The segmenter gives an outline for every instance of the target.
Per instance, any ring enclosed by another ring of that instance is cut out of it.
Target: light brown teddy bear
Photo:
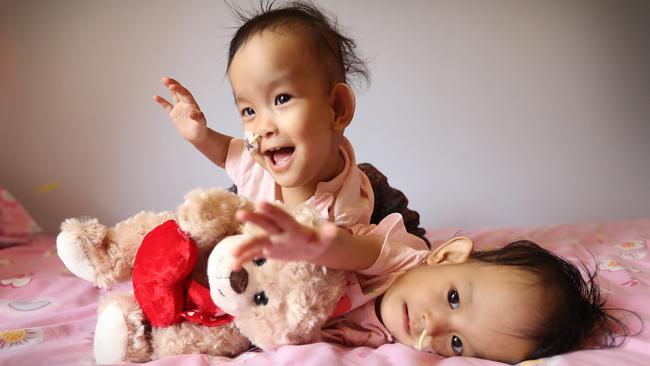
[[[110,292],[100,303],[94,343],[96,362],[105,364],[126,361],[141,362],[169,355],[185,353],[204,353],[212,355],[235,356],[250,348],[252,343],[266,350],[285,344],[301,344],[318,340],[321,327],[333,311],[344,290],[344,274],[303,262],[283,262],[259,259],[245,266],[242,271],[232,272],[228,260],[229,250],[256,233],[252,225],[243,229],[234,216],[239,208],[252,208],[248,201],[222,189],[191,191],[174,213],[141,212],[109,229],[92,218],[66,220],[57,239],[57,248],[60,258],[72,273],[101,287],[108,288],[115,282],[133,279],[134,293]],[[305,224],[316,224],[316,214],[307,209],[294,211],[294,216]],[[210,299],[210,294],[221,308],[232,314],[224,314]],[[207,290],[209,273],[212,289]],[[209,269],[207,261],[211,257]]]

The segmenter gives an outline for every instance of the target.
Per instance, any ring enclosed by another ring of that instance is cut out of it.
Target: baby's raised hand
[[[163,77],[162,82],[167,87],[175,102],[173,104],[161,96],[155,95],[153,99],[163,107],[169,114],[174,123],[176,128],[181,136],[189,142],[194,143],[199,141],[207,135],[207,123],[204,115],[190,92],[177,81],[167,77]]]
[[[262,203],[256,212],[243,210],[237,211],[237,218],[242,222],[247,222],[257,225],[267,233],[253,238],[251,240],[236,249],[233,253],[234,260],[233,270],[240,270],[243,263],[258,258],[272,258],[282,260],[312,260],[324,253],[336,237],[338,229],[334,223],[325,223],[315,228],[310,228],[299,223],[290,215],[281,208],[269,203]]]

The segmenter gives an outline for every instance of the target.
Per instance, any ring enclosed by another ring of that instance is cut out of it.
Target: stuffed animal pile
[[[234,217],[238,208],[251,209],[252,205],[245,199],[223,189],[197,189],[187,194],[184,201],[174,212],[141,212],[109,229],[94,218],[68,219],[63,222],[57,240],[58,255],[71,273],[108,290],[115,282],[133,280],[133,292],[109,291],[100,303],[94,341],[95,358],[99,365],[126,361],[141,362],[170,355],[188,353],[203,353],[216,356],[237,356],[254,345],[266,350],[287,344],[301,344],[319,341],[321,327],[333,313],[344,292],[345,273],[304,262],[285,262],[260,258],[244,265],[242,270],[232,272],[230,252],[260,231],[251,225],[242,226]],[[314,226],[318,221],[317,214],[306,208],[289,211],[300,223]]]

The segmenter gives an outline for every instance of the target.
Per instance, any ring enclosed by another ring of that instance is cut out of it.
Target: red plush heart
[[[175,220],[168,220],[151,231],[144,237],[141,245],[136,255],[133,270],[133,284],[135,297],[152,326],[160,327],[172,325],[178,320],[176,316],[182,312],[185,304],[185,289],[188,284],[189,276],[196,262],[197,248],[193,241],[182,232]]]

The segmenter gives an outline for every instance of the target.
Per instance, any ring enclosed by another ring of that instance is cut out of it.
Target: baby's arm
[[[207,127],[207,122],[204,115],[190,92],[174,79],[163,77],[162,82],[168,88],[176,104],[171,103],[164,98],[158,95],[154,96],[154,100],[158,103],[168,112],[180,135],[187,141],[191,143],[210,160],[223,169],[224,167],[230,141],[232,137],[221,134]]]
[[[297,222],[293,217],[277,206],[267,203],[262,203],[257,212],[240,210],[237,215],[238,219],[243,222],[250,222],[264,229],[267,234],[253,238],[247,243],[237,248],[233,255],[236,259],[232,269],[239,270],[242,264],[255,258],[266,257],[284,260],[304,260],[330,268],[351,271],[357,271],[369,268],[375,261],[379,255],[384,240],[384,236],[374,235],[353,235],[329,222],[323,224],[315,228],[306,227]]]

